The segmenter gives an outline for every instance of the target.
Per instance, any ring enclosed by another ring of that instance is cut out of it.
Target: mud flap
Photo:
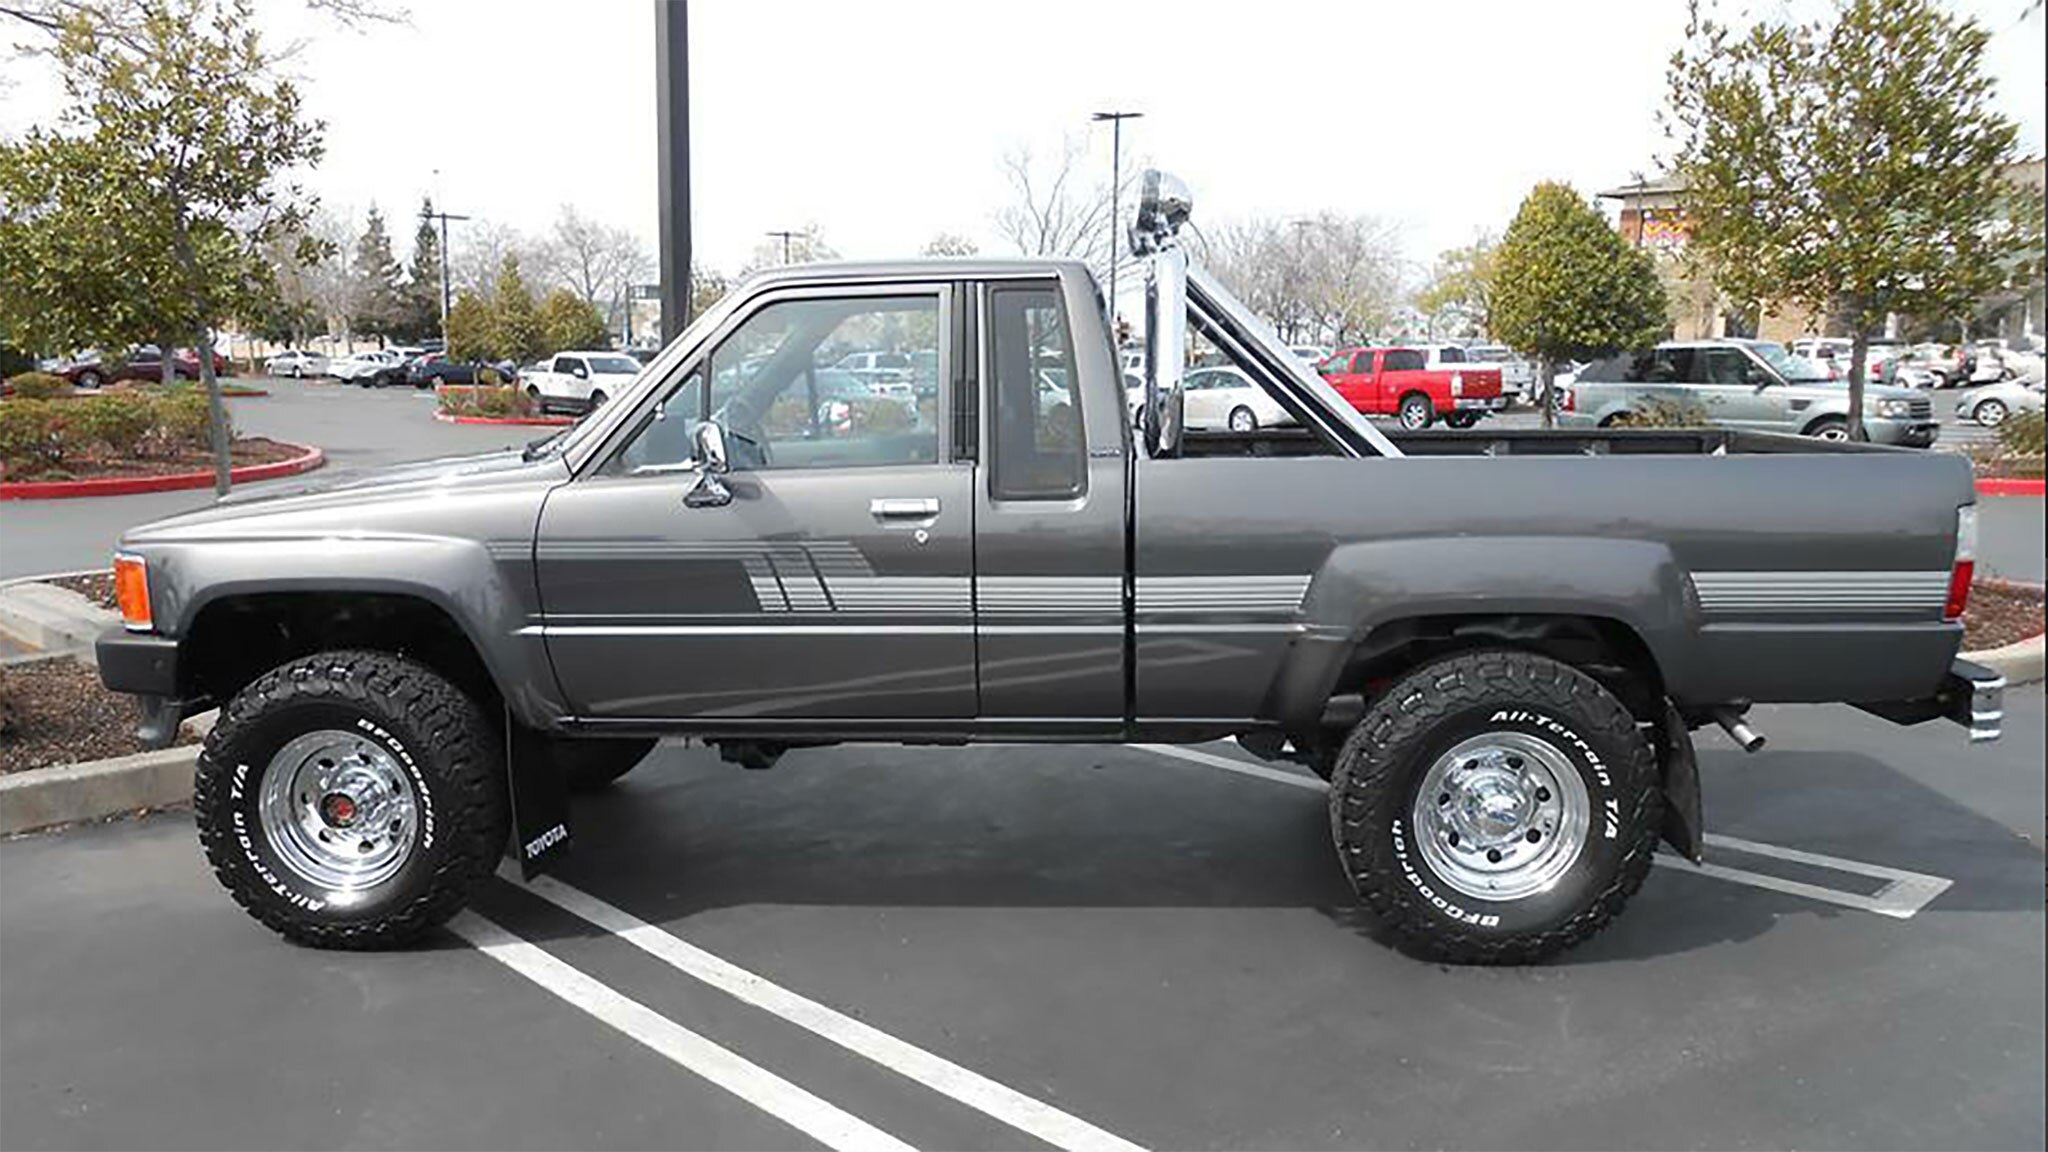
[[[1665,815],[1660,837],[1676,851],[1695,864],[1702,862],[1703,842],[1703,807],[1695,749],[1689,730],[1674,706],[1667,699],[1656,740],[1661,780],[1665,798]]]
[[[507,709],[505,716],[505,749],[517,855],[524,879],[531,879],[548,870],[555,860],[571,848],[568,792],[565,777],[549,754],[546,738],[517,722]]]

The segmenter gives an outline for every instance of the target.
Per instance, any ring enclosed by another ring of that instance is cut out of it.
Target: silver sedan
[[[1970,389],[1959,400],[1955,411],[1959,419],[1972,421],[1985,428],[1995,428],[2015,413],[2044,410],[2043,384],[2038,381],[2029,384],[2016,381],[2005,381]]]

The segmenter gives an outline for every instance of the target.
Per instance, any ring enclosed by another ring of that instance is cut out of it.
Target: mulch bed
[[[1964,651],[1982,651],[2007,645],[2042,634],[2044,630],[2044,599],[2043,592],[2004,584],[1980,583],[1973,586],[1964,620],[1965,634]]]
[[[76,576],[59,577],[45,582],[80,594],[100,607],[112,611],[118,611],[118,603],[115,596],[114,581],[111,572],[95,572]]]
[[[0,465],[0,479],[28,481],[80,480],[161,476],[210,470],[214,465],[210,450],[195,450],[173,457],[108,460],[83,459],[70,462],[66,466],[17,476]],[[305,447],[261,437],[237,438],[231,446],[232,467],[266,464],[291,459],[306,453]]]
[[[2044,477],[2044,459],[2039,456],[2024,456],[2008,455],[1995,448],[1980,448],[1968,451],[1977,477],[1983,479],[2024,479],[2039,480]]]
[[[134,698],[108,691],[100,683],[96,669],[66,658],[0,667],[0,775],[54,765],[91,761],[145,751],[132,732],[141,718]],[[192,743],[195,739],[182,731],[178,743]]]

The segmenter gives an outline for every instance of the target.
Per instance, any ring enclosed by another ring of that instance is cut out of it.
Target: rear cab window
[[[1086,492],[1086,448],[1079,397],[1073,390],[1074,346],[1057,282],[993,285],[987,290],[988,336],[986,351],[986,374],[993,431],[990,495],[999,500],[1070,499]]]

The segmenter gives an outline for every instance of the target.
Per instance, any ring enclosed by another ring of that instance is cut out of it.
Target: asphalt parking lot
[[[663,747],[612,792],[580,805],[575,851],[555,883],[496,882],[472,914],[415,951],[352,956],[291,947],[243,916],[209,878],[187,816],[174,813],[0,844],[0,1146],[36,1147],[873,1148],[1698,1147],[2040,1148],[2044,1139],[2043,694],[2015,691],[2003,743],[1972,748],[1947,724],[1903,730],[1843,708],[1759,708],[1771,746],[1752,757],[1701,734],[1712,874],[1668,860],[1612,929],[1552,966],[1454,970],[1408,959],[1370,938],[1333,863],[1319,784],[1217,744],[1180,756],[1135,747],[839,748],[794,752],[770,773],[742,772],[700,749]]]

